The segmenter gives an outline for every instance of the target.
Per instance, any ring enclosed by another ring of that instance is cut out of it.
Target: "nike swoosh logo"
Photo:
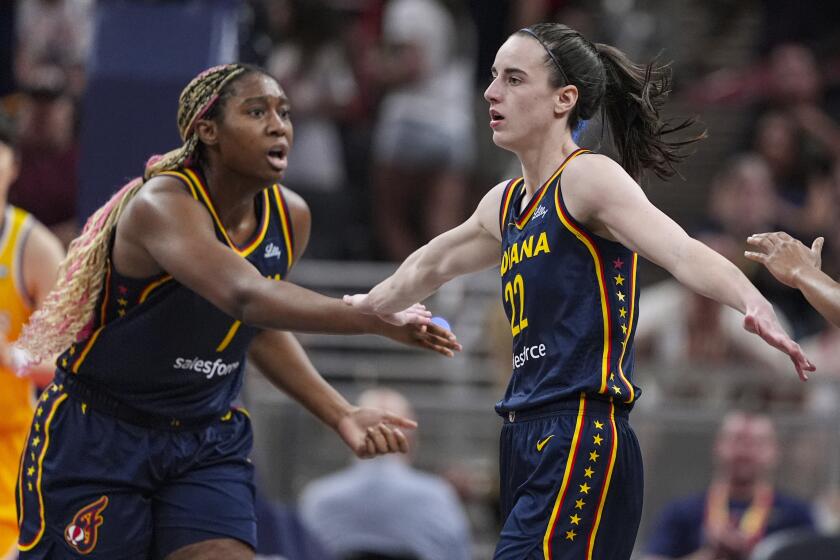
[[[554,437],[554,435],[549,435],[549,436],[542,440],[537,442],[536,448],[538,452],[542,452],[543,449],[550,439]]]

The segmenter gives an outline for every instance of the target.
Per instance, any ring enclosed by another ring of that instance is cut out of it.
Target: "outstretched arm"
[[[744,328],[760,336],[770,345],[788,354],[801,378],[807,379],[806,371],[814,371],[814,366],[807,359],[801,349],[781,327],[770,304],[734,264],[690,236],[676,223],[650,203],[640,188],[617,163],[606,157],[597,155],[577,159],[564,171],[564,193],[567,205],[574,216],[597,234],[613,239],[669,271],[680,282],[696,292],[738,310],[745,315]]]
[[[417,424],[413,421],[382,410],[352,406],[317,372],[298,341],[291,333],[271,330],[261,333],[254,339],[249,350],[249,357],[271,383],[304,406],[315,416],[338,433],[351,450],[361,459],[385,453],[408,451],[408,442],[401,428],[413,429]]]
[[[164,271],[232,317],[252,326],[285,330],[352,334],[361,333],[378,333],[378,321],[343,304],[339,299],[329,298],[285,281],[270,280],[262,277],[255,267],[217,240],[211,218],[205,209],[188,194],[177,180],[170,177],[155,177],[149,181],[127,207],[118,225],[113,253],[115,266],[122,271],[137,276],[148,276]],[[414,307],[394,314],[390,319],[395,324],[428,324],[431,314],[421,307]]]
[[[821,254],[824,238],[820,237],[815,240],[810,249],[798,240],[783,232],[754,234],[746,241],[755,247],[757,251],[745,251],[745,257],[764,264],[777,280],[790,287],[800,290],[812,306],[835,326],[840,326],[840,285],[821,270]]]
[[[345,297],[345,302],[365,313],[373,313],[387,319],[388,315],[405,308],[404,302],[422,301],[437,290],[441,285],[458,276],[488,268],[499,262],[501,235],[499,228],[498,217],[504,183],[493,188],[481,201],[472,216],[460,225],[438,236],[409,256],[394,274],[373,288],[369,293]]]

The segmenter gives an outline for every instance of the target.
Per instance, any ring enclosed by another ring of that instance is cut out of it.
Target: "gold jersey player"
[[[36,383],[42,385],[52,374],[52,367],[33,368],[28,371],[20,371],[15,366],[10,345],[17,339],[23,325],[37,306],[41,304],[55,281],[59,264],[63,255],[63,249],[57,238],[25,211],[7,204],[6,199],[9,188],[17,173],[16,135],[11,121],[0,113],[0,408],[3,412],[0,418],[0,560],[15,556],[18,530],[14,492],[17,476],[19,460],[34,409]]]
[[[462,225],[438,237],[412,254],[394,274],[365,295],[348,296],[344,299],[359,310],[384,316],[411,301],[422,300],[452,277],[500,265],[503,300],[513,339],[512,373],[506,393],[495,409],[505,418],[500,447],[502,528],[495,559],[629,559],[641,516],[643,475],[639,447],[626,418],[641,390],[633,383],[633,331],[639,316],[636,274],[639,254],[660,265],[693,290],[735,308],[745,315],[744,327],[788,354],[801,377],[814,367],[781,328],[769,304],[733,264],[695,240],[648,201],[637,182],[645,168],[667,177],[682,143],[667,140],[670,129],[657,115],[669,81],[657,68],[634,65],[615,47],[593,43],[562,24],[540,24],[515,32],[499,49],[492,68],[493,80],[486,91],[494,143],[518,155],[524,176],[498,184],[483,198],[474,214]],[[620,162],[579,148],[571,132],[601,110],[614,138]]]
[[[382,410],[352,407],[317,374],[290,330],[348,333],[372,332],[448,354],[458,346],[449,332],[429,325],[429,313],[417,305],[395,315],[399,328],[282,280],[307,246],[310,212],[299,196],[279,185],[293,140],[289,101],[275,79],[256,68],[231,64],[205,70],[186,86],[179,100],[178,123],[184,145],[147,163],[144,177],[131,181],[91,217],[81,235],[71,245],[54,290],[24,330],[20,343],[37,359],[59,351],[55,379],[39,400],[22,460],[17,491],[21,525],[19,546],[21,558],[184,559],[252,559],[256,543],[251,430],[247,413],[230,405],[241,387],[246,352],[268,378],[336,431],[359,457],[406,450],[408,442],[401,430],[415,423]]]

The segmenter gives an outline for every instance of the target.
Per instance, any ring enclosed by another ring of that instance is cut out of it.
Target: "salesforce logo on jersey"
[[[546,356],[546,345],[541,343],[541,344],[525,347],[520,351],[513,355],[513,366],[515,370],[523,366],[529,361],[538,360]]]
[[[213,361],[201,359],[197,357],[191,359],[178,357],[175,360],[172,367],[177,370],[184,370],[203,374],[208,380],[214,377],[222,377],[228,375],[234,371],[239,367],[240,362],[225,363],[220,358]]]

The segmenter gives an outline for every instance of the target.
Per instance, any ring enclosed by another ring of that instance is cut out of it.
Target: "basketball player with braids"
[[[374,333],[450,355],[459,347],[450,332],[429,325],[429,313],[421,306],[410,306],[384,321],[349,308],[341,302],[282,281],[308,242],[310,215],[300,197],[275,183],[282,178],[293,136],[288,99],[275,80],[256,68],[234,64],[211,68],[197,76],[180,95],[178,118],[183,147],[148,161],[143,178],[132,180],[91,217],[60,268],[58,283],[22,334],[20,344],[36,361],[59,352],[56,376],[37,404],[18,474],[19,544],[21,558],[184,559],[249,559],[256,543],[250,424],[245,411],[230,407],[241,386],[246,351],[268,378],[331,427],[361,457],[407,450],[402,428],[412,428],[415,423],[382,410],[352,407],[316,372],[290,330],[342,333]]]
[[[633,334],[638,319],[636,274],[639,254],[666,269],[689,288],[743,312],[745,328],[789,355],[802,379],[814,367],[780,326],[770,305],[733,264],[692,238],[649,202],[638,183],[645,168],[668,177],[688,140],[672,140],[669,133],[682,131],[691,121],[672,127],[661,121],[658,111],[669,88],[665,68],[636,65],[612,45],[594,44],[563,24],[543,23],[516,32],[499,48],[492,69],[493,80],[485,92],[495,144],[518,155],[524,176],[494,186],[467,221],[415,251],[391,277],[364,295],[346,296],[345,301],[360,310],[385,317],[409,303],[422,300],[447,281],[459,275],[500,265],[504,304],[513,337],[512,375],[505,395],[495,408],[505,420],[501,436],[501,501],[503,525],[495,559],[629,559],[642,511],[642,466],[638,443],[628,423],[628,413],[641,392],[633,382]],[[611,131],[620,162],[578,147],[571,132],[600,111]]]

